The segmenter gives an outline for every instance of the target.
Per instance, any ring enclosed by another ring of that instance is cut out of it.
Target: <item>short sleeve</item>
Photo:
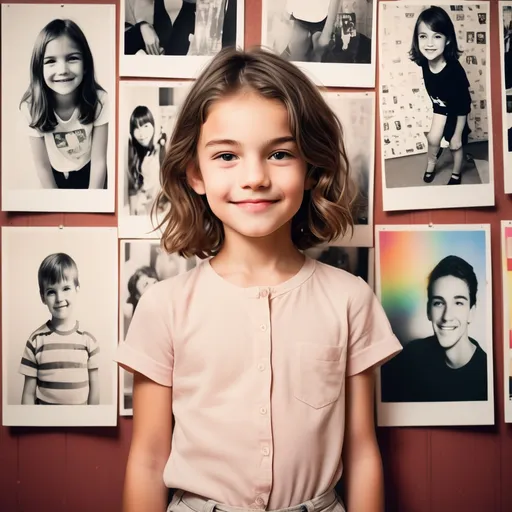
[[[465,71],[461,64],[457,62],[453,70],[452,79],[449,90],[451,90],[453,94],[452,95],[450,113],[454,115],[460,116],[469,114],[471,110],[471,96],[469,90],[470,85]]]
[[[99,358],[100,348],[98,343],[94,336],[88,332],[83,333],[87,338],[86,342],[87,344],[87,348],[89,357],[87,366],[88,370],[99,369]]]
[[[19,372],[24,375],[30,377],[37,377],[37,361],[35,356],[36,348],[36,338],[35,336],[27,341],[22,357]]]
[[[20,132],[32,137],[36,137],[40,138],[44,136],[44,134],[38,130],[30,127],[32,120],[28,103],[25,100],[20,107],[20,117],[19,115]]]
[[[172,381],[174,361],[174,353],[171,335],[169,298],[166,293],[165,281],[151,286],[144,294],[139,301],[128,330],[125,341],[118,346],[115,360],[124,367],[130,370],[138,372],[159,384],[166,386],[172,386]]]
[[[373,366],[382,364],[401,351],[402,347],[399,341],[393,333],[390,324],[380,303],[371,289],[362,279],[358,278],[359,285],[355,291],[354,295],[349,304],[348,316],[349,330],[347,373],[348,377],[358,374]]]
[[[98,93],[99,104],[96,111],[95,120],[92,126],[100,126],[109,123],[109,113],[110,107],[109,103],[108,94],[104,91],[99,90]]]

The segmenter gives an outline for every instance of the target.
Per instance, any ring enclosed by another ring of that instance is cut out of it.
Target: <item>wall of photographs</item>
[[[87,3],[74,1],[63,3],[1,3],[1,160],[2,426],[0,430],[0,509],[5,510],[120,510],[124,469],[132,426],[132,378],[112,362],[117,343],[124,339],[139,298],[150,285],[193,269],[202,262],[166,254],[159,246],[159,231],[149,214],[159,189],[159,165],[169,143],[177,113],[197,72],[223,47],[262,44],[297,64],[321,87],[325,98],[344,126],[349,160],[360,189],[354,237],[307,251],[311,257],[361,276],[374,288],[407,355],[384,366],[377,377],[377,423],[386,476],[387,511],[465,510],[512,511],[512,443],[509,436],[512,419],[512,219],[512,115],[512,1],[437,2],[453,25],[460,65],[469,85],[455,91],[470,98],[459,183],[447,185],[460,162],[444,124],[432,180],[425,175],[433,149],[434,107],[453,100],[427,90],[422,68],[409,59],[417,20],[431,4],[415,1],[331,0],[321,32],[327,44],[317,48],[311,33],[304,33],[308,45],[297,44],[293,37],[307,0],[197,0],[195,8],[180,0],[121,0]],[[69,268],[73,286],[80,286],[62,323],[64,333],[84,348],[91,375],[86,394],[73,386],[73,393],[33,391],[26,385],[34,375],[30,352],[43,337],[61,335],[50,330],[47,321],[57,315],[49,300],[42,298],[38,274],[45,265]],[[462,325],[473,355],[455,380],[437,351],[458,328],[455,321],[441,328],[428,291],[429,274],[438,267],[456,261],[474,277]],[[66,30],[72,34],[66,53],[82,52],[86,68],[59,69],[59,48],[40,42]],[[91,112],[58,100],[80,85],[93,100]],[[159,219],[172,205],[158,204]],[[48,471],[41,471],[38,460],[48,460]],[[52,112],[43,110],[49,99],[56,106]],[[426,346],[437,350],[417,354]]]

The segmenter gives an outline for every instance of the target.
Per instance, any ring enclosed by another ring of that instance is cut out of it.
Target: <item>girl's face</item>
[[[428,25],[423,22],[421,22],[418,27],[418,44],[421,54],[429,61],[434,61],[443,57],[445,48],[448,43],[447,37],[443,34],[431,30]]]
[[[49,42],[46,47],[43,62],[43,75],[45,83],[55,94],[62,95],[67,95],[73,93],[83,81],[84,73],[83,54],[74,42],[67,36],[63,35]]]
[[[144,124],[139,126],[134,129],[133,135],[135,139],[141,146],[145,147],[149,147],[153,139],[154,135],[154,127],[149,121]]]
[[[267,99],[254,92],[243,91],[217,101],[211,107],[206,121],[202,126],[197,148],[200,173],[188,168],[189,182],[197,194],[205,194],[215,216],[223,223],[226,236],[236,234],[250,238],[266,237],[279,231],[288,234],[292,219],[299,209],[303,199],[307,165],[300,155],[296,142],[290,130],[288,112],[281,102]]]
[[[144,274],[138,280],[136,286],[137,292],[141,297],[144,293],[149,287],[157,282],[157,280]]]

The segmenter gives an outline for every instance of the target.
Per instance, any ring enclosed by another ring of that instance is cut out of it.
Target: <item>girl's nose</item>
[[[249,188],[254,189],[265,188],[270,185],[270,181],[265,165],[259,161],[246,161],[243,172],[240,173],[241,179],[241,186],[244,188]]]
[[[57,73],[60,74],[65,74],[68,70],[68,65],[66,60],[64,59],[59,59],[57,62]]]

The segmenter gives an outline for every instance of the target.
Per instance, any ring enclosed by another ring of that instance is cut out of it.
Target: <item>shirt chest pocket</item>
[[[295,398],[316,409],[322,408],[336,401],[339,397],[343,386],[345,365],[345,354],[342,346],[322,345],[314,343],[299,343],[294,362],[294,380],[293,385]]]

